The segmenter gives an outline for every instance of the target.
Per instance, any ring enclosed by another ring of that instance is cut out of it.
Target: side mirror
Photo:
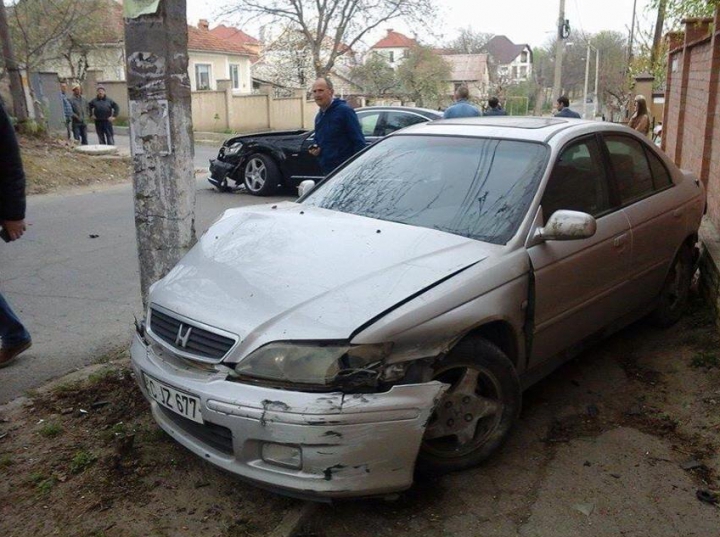
[[[574,240],[592,237],[595,233],[597,228],[596,220],[589,214],[582,212],[567,210],[558,210],[553,213],[548,220],[545,226],[536,230],[536,237],[543,240]]]
[[[316,185],[315,181],[311,180],[305,180],[300,183],[298,187],[298,191],[299,197],[303,197],[307,193],[311,191]]]

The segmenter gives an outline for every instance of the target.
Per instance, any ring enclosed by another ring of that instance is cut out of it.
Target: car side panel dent
[[[491,258],[469,269],[398,308],[357,334],[352,343],[360,344],[392,341],[395,345],[389,363],[394,363],[437,356],[448,351],[460,340],[476,331],[482,333],[483,327],[495,322],[507,327],[508,333],[512,334],[513,345],[505,350],[515,349],[516,356],[511,357],[521,373],[526,364],[526,343],[524,333],[529,294],[529,259],[524,249],[519,249],[504,256]]]

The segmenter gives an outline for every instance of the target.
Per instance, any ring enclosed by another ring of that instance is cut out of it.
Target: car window
[[[649,161],[653,179],[653,185],[656,190],[660,190],[669,186],[672,185],[672,179],[667,169],[661,161],[659,157],[650,150],[646,148],[646,153]]]
[[[628,136],[607,135],[605,141],[609,154],[610,162],[614,172],[620,198],[623,206],[651,194],[655,189],[651,172],[644,150],[640,142]]]
[[[595,137],[584,139],[565,148],[561,153],[553,169],[542,199],[543,214],[546,219],[557,210],[564,209],[584,212],[596,217],[608,211],[611,206],[607,179],[599,145]]]
[[[398,111],[394,111],[390,112],[387,112],[385,124],[384,124],[381,135],[384,136],[401,129],[415,124],[429,121],[425,118],[413,113]]]
[[[376,129],[381,112],[369,112],[365,113],[357,113],[361,128],[364,136],[377,136]]]
[[[444,231],[496,244],[504,244],[515,234],[533,199],[547,164],[547,146],[538,143],[484,138],[400,135],[381,140],[311,192],[302,203],[337,211]]]

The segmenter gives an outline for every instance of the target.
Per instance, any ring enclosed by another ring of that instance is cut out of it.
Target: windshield
[[[495,244],[506,244],[517,230],[532,201],[546,165],[547,148],[539,143],[495,139],[441,136],[401,136],[386,138],[368,150],[311,193],[302,203],[314,206],[384,220],[435,229]]]

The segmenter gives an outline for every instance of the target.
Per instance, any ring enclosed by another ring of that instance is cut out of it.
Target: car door
[[[566,241],[546,241],[530,246],[528,250],[533,269],[534,283],[533,309],[534,319],[531,368],[597,331],[622,315],[625,310],[623,294],[627,284],[627,274],[631,250],[631,231],[628,219],[618,205],[616,195],[612,192],[600,142],[595,135],[576,140],[565,146],[555,163],[543,195],[541,205],[545,222],[555,210],[563,209],[585,212],[595,217],[598,231],[590,238]]]
[[[398,110],[400,111],[387,111],[379,133],[380,136],[386,136],[396,131],[409,126],[420,123],[427,122],[427,118],[414,112]]]
[[[669,173],[662,162],[646,144],[632,136],[620,134],[605,134],[603,137],[622,208],[630,223],[633,240],[629,276],[633,282],[627,296],[628,303],[636,307],[646,304],[658,295],[668,270],[677,250],[685,238],[686,229],[685,220],[688,210],[678,197]]]

